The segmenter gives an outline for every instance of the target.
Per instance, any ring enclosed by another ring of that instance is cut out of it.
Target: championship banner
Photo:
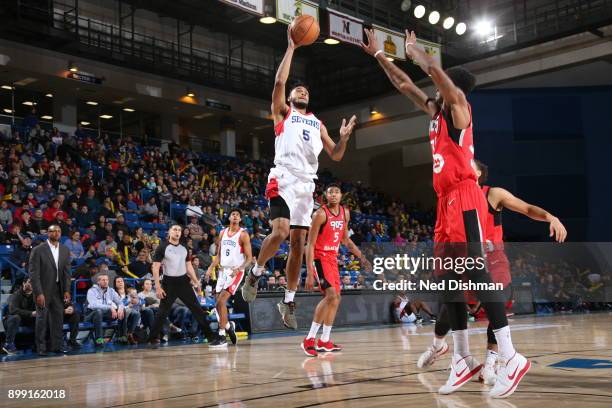
[[[377,41],[384,48],[382,48],[386,56],[396,59],[402,60],[406,60],[405,49],[405,35],[402,33],[394,31],[378,25],[372,25]]]
[[[289,25],[296,16],[305,15],[313,16],[318,23],[319,17],[318,13],[319,9],[317,4],[307,1],[285,0],[276,0],[276,19]]]
[[[363,39],[363,20],[358,19],[353,17],[328,8],[327,10],[329,14],[329,36],[340,41],[350,43],[356,45],[360,45],[360,43]]]
[[[255,14],[263,16],[264,14],[264,3],[263,5],[264,0],[220,0],[220,1],[249,12]]]
[[[441,50],[441,45],[439,44],[420,39],[417,38],[417,47],[421,49],[429,55],[433,57],[439,64],[442,67]]]

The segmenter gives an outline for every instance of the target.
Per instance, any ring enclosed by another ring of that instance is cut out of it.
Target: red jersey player
[[[441,255],[440,249],[448,250],[458,248],[460,256],[483,257],[484,229],[487,211],[487,203],[477,183],[477,177],[472,164],[474,155],[472,114],[466,96],[475,86],[475,77],[464,68],[457,67],[444,71],[437,61],[418,47],[415,32],[406,32],[405,54],[430,77],[437,88],[436,98],[430,98],[412,82],[409,76],[386,58],[372,30],[365,29],[368,44],[362,43],[364,51],[376,58],[393,85],[431,118],[429,133],[433,159],[433,185],[438,197],[437,216],[434,241],[437,251],[436,255]],[[495,398],[503,398],[512,394],[531,365],[525,357],[515,351],[512,341],[503,302],[499,293],[489,291],[475,293],[481,299],[490,319],[499,347],[502,361],[495,385],[488,394]],[[472,379],[477,379],[482,367],[470,353],[468,336],[466,307],[463,293],[459,291],[446,291],[441,293],[441,299],[449,313],[450,326],[453,331],[453,354],[448,382],[438,390],[442,394],[452,393]],[[475,282],[491,283],[487,271],[474,269],[465,270],[466,277]],[[462,276],[452,271],[443,271],[442,279],[458,280]]]
[[[345,244],[352,253],[360,259],[362,266],[369,269],[369,263],[363,256],[361,252],[348,236],[348,224],[350,220],[350,212],[340,205],[342,195],[340,187],[336,185],[329,185],[325,192],[327,203],[315,212],[310,228],[306,253],[307,275],[305,286],[307,290],[312,290],[315,278],[318,282],[318,287],[325,296],[317,305],[309,333],[302,342],[301,347],[308,356],[317,356],[318,352],[324,352],[340,351],[341,347],[330,341],[330,333],[340,301],[340,277],[338,267],[338,254],[341,243]],[[323,330],[321,337],[315,342],[315,337],[322,324]]]
[[[504,208],[524,215],[536,221],[548,222],[550,234],[557,242],[564,242],[568,232],[558,218],[541,208],[526,202],[516,197],[508,191],[499,187],[492,187],[485,185],[488,173],[488,167],[479,161],[475,161],[475,168],[479,183],[486,198],[488,207],[486,222],[486,231],[487,265],[493,281],[502,283],[506,289],[505,293],[510,299],[510,291],[509,284],[511,283],[510,264],[504,251],[503,238],[503,231],[501,215]],[[445,311],[441,311],[436,322],[434,343],[420,356],[417,366],[423,368],[431,366],[441,354],[437,350],[444,350],[448,347],[444,339],[449,330],[448,315]],[[498,351],[497,342],[490,324],[487,331],[487,358],[481,376],[484,383],[488,385],[494,385],[496,378],[495,366],[498,359]]]

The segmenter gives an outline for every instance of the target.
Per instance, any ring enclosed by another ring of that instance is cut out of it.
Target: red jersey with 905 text
[[[321,228],[315,245],[315,258],[319,258],[322,256],[330,256],[337,257],[339,250],[340,244],[343,238],[345,229],[345,214],[344,209],[341,205],[337,214],[333,214],[326,205],[320,207],[325,211],[327,219],[325,223]]]
[[[466,129],[455,129],[452,123],[452,117],[441,109],[430,122],[429,136],[432,149],[433,161],[433,187],[439,197],[445,195],[452,187],[461,182],[470,179],[477,182],[477,177],[473,165],[474,151],[473,140],[472,121]],[[471,116],[471,107],[468,106]]]

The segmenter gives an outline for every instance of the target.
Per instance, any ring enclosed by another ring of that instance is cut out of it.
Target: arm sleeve
[[[23,309],[19,307],[21,298],[23,298],[20,292],[16,292],[11,295],[9,305],[9,314],[14,315],[18,315],[23,318],[27,318],[32,316],[32,310]]]
[[[33,249],[30,255],[29,264],[29,269],[33,291],[35,297],[43,293],[42,288],[40,277],[40,257],[39,253],[41,249],[37,247]],[[43,243],[39,245],[46,245]]]
[[[165,256],[165,251],[167,247],[167,243],[164,242],[159,245],[154,253],[152,258],[153,262],[162,262]]]

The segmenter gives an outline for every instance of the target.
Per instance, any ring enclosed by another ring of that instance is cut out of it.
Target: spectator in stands
[[[285,276],[281,275],[278,279],[277,291],[278,290],[282,290],[284,291],[286,289],[287,283]]]
[[[66,245],[70,251],[71,257],[71,262],[79,262],[85,258],[85,251],[82,244],[80,240],[80,232],[75,230],[70,233],[70,239],[65,242],[65,246]]]
[[[190,236],[194,241],[194,245],[198,245],[199,241],[202,239],[204,232],[202,228],[199,224],[198,222],[198,218],[194,216],[193,216],[191,217],[190,218],[190,222],[186,227],[190,232]]]
[[[43,212],[41,209],[37,209],[34,211],[34,215],[32,218],[31,226],[32,230],[39,234],[43,234],[47,232],[46,231],[48,225],[46,221],[44,220],[43,216]]]
[[[207,206],[203,215],[202,216],[203,222],[210,227],[215,227],[220,224],[220,222],[216,215],[212,212],[212,208],[211,206]]]
[[[353,287],[356,289],[366,289],[367,287],[364,275],[360,274],[357,276],[357,280]]]
[[[11,225],[13,222],[13,217],[12,213],[8,207],[8,203],[5,199],[0,205],[0,224],[4,225],[5,226]]]
[[[151,271],[152,263],[148,259],[148,253],[146,249],[142,249],[138,254],[136,260],[127,265],[122,267],[122,271],[125,275],[134,277],[143,278],[151,278]]]
[[[82,228],[86,228],[88,226],[93,223],[95,223],[94,214],[90,212],[88,207],[86,206],[88,205],[82,205],[80,213],[76,216],[77,221],[77,225]]]
[[[25,236],[21,242],[21,245],[15,247],[14,251],[11,255],[11,261],[17,265],[25,270],[25,273],[27,273],[27,267],[29,260],[30,253],[32,249],[32,241],[29,236]]]
[[[200,206],[196,205],[196,201],[192,197],[189,201],[189,203],[187,207],[186,206],[185,216],[189,218],[194,217],[198,218],[203,216],[204,212]]]
[[[21,214],[21,228],[23,232],[33,237],[34,236],[40,233],[40,230],[37,225],[32,220],[31,215],[29,211],[26,211]]]
[[[152,279],[145,279],[143,283],[143,290],[137,295],[144,303],[141,310],[141,317],[143,325],[146,328],[151,329],[156,315],[159,310],[159,306],[160,302],[156,295],[155,291],[152,290]]]
[[[141,208],[141,212],[143,220],[150,222],[151,222],[156,219],[157,216],[159,211],[158,207],[156,203],[156,199],[153,195],[152,197],[150,197],[146,204]]]
[[[198,280],[201,280],[203,276],[204,276],[206,272],[200,265],[200,258],[194,256],[191,262],[195,272],[198,278]]]
[[[351,279],[349,275],[344,275],[342,278],[341,285],[341,289],[344,290],[354,289],[354,287],[351,283]]]
[[[102,322],[119,322],[125,319],[125,312],[123,303],[115,290],[109,286],[109,275],[99,274],[97,279],[97,283],[88,290],[87,295],[87,299],[88,313],[85,318],[85,322],[92,322],[94,326],[95,343],[96,347],[104,346],[103,329]],[[120,340],[127,342],[127,338],[123,330],[122,323],[119,326]]]
[[[81,347],[77,340],[78,335],[79,331],[79,324],[81,319],[80,315],[72,302],[65,302],[64,307],[64,318],[63,323],[69,325],[69,336],[68,345],[73,349],[77,349]]]
[[[109,264],[105,261],[103,261],[98,264],[96,272],[92,276],[92,280],[93,282],[97,282],[99,275],[107,275],[109,278],[109,283],[113,283],[112,284],[114,289],[114,282],[117,276],[117,272],[111,269],[110,270]]]
[[[9,302],[9,312],[8,316],[3,316],[3,323],[5,330],[6,341],[2,349],[8,354],[13,354],[17,352],[15,344],[15,338],[20,326],[29,327],[33,329],[35,325],[36,309],[30,277],[22,282],[21,288],[14,292],[11,296]]]
[[[267,282],[267,290],[270,291],[276,290],[278,286],[277,287],[277,282],[275,277],[273,276],[269,276]]]
[[[113,281],[114,283],[114,287],[125,309],[125,317],[121,323],[122,325],[122,331],[127,334],[126,339],[120,339],[125,340],[130,344],[138,344],[134,337],[134,332],[140,323],[141,319],[140,312],[140,300],[136,297],[135,305],[133,305],[134,300],[131,299],[125,286],[125,280],[121,277],[115,277]]]
[[[114,240],[114,237],[112,233],[106,235],[106,240],[102,241],[98,245],[97,251],[99,256],[104,256],[110,258],[113,256],[113,251],[117,251],[117,244]]]

